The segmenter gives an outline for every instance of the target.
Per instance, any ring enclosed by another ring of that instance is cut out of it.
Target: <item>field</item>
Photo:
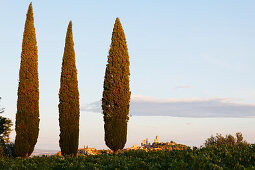
[[[103,153],[99,155],[78,156],[74,158],[70,157],[49,156],[49,157],[44,156],[40,157],[24,158],[0,158],[0,168],[3,169],[247,169],[255,169],[255,144],[250,145],[222,146],[215,146],[199,148],[189,148],[184,150],[162,151],[151,151],[135,150],[119,152],[118,154],[109,154]]]

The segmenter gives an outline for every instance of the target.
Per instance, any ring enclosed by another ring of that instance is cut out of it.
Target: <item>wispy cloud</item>
[[[255,117],[255,104],[245,104],[234,102],[234,99],[224,98],[198,98],[176,99],[165,99],[159,98],[149,97],[138,95],[134,95],[131,97],[130,112],[131,116],[162,116],[185,117],[200,117],[198,118],[205,117],[203,118],[210,117]],[[101,102],[97,101],[90,104],[85,105],[81,107],[81,110],[84,111],[97,112],[102,113],[101,106]]]

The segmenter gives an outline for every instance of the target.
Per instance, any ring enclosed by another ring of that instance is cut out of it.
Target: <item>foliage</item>
[[[115,22],[111,40],[112,40],[109,52],[108,58],[108,62],[106,68],[104,80],[104,88],[102,102],[102,106],[104,117],[105,126],[104,124],[105,132],[105,142],[108,147],[114,151],[121,149],[125,146],[127,133],[127,125],[128,119],[130,98],[129,81],[129,77],[130,73],[129,68],[129,57],[128,52],[125,35],[121,23],[118,17]]]
[[[13,157],[13,158],[17,157],[16,153],[15,152],[15,143],[9,142],[11,143],[5,143],[5,145],[3,145],[4,152],[4,156],[9,157]]]
[[[7,118],[0,116],[0,142],[3,141],[5,142],[3,143],[8,143],[10,142],[10,138],[9,136],[12,130],[11,127],[13,124],[11,120]]]
[[[117,154],[107,154],[72,157],[55,157],[53,156],[47,157],[17,158],[0,158],[0,166],[3,169],[70,169],[246,169],[255,169],[255,159],[254,155],[255,151],[255,145],[241,145],[229,146],[223,145],[221,146],[214,146],[202,148],[188,148],[184,150],[162,151],[148,151],[140,150],[122,151]]]
[[[11,127],[13,125],[11,120],[7,118],[0,116],[0,144],[9,143],[10,141],[10,140],[9,136],[12,130]],[[0,108],[0,113],[3,113],[4,111],[4,109],[2,108]],[[0,98],[1,100],[1,96]]]
[[[225,137],[220,134],[216,134],[216,137],[212,136],[205,141],[205,146],[220,145],[232,145],[247,144],[247,142],[243,140],[243,138],[242,133],[238,132],[236,134],[236,138],[230,134],[226,135]]]
[[[34,23],[33,11],[32,7],[32,3],[30,3],[27,14],[26,19],[22,46],[21,61],[19,75],[18,99],[17,102],[16,125],[15,130],[16,130],[15,149],[16,154],[21,157],[25,157],[31,155],[34,149],[34,147],[37,142],[39,131],[39,91],[38,68],[38,60],[36,36],[35,32]]]
[[[70,20],[68,27],[66,35],[66,39],[64,52],[62,64],[62,68],[60,84],[59,97],[59,118],[60,134],[60,138],[59,142],[62,154],[65,155],[76,155],[78,150],[79,134],[79,118],[80,114],[79,103],[79,93],[78,88],[77,71],[75,61],[75,55],[73,38],[72,29],[72,23]]]
[[[11,120],[7,118],[0,116],[0,157],[5,156],[11,156],[15,155],[14,146],[14,144],[12,143],[10,143],[10,139],[9,136],[12,130],[11,127],[13,125]],[[0,113],[3,113],[4,111],[4,109],[2,107],[0,110]],[[1,96],[0,98],[1,100]]]

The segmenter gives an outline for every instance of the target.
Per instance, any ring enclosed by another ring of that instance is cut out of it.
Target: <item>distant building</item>
[[[159,143],[159,136],[156,136],[155,140],[154,138],[154,143]]]
[[[141,146],[145,146],[146,144],[146,140],[143,140],[141,144]]]
[[[135,150],[139,149],[138,146],[138,144],[134,144],[133,146],[127,149],[128,150]]]
[[[136,148],[138,147],[138,144],[134,144],[133,147]]]
[[[95,148],[88,148],[88,145],[86,148],[84,145],[84,148],[78,149],[78,153],[86,155],[96,155],[97,153],[97,149]]]
[[[141,146],[147,146],[151,144],[148,142],[148,138],[145,139],[147,140],[143,140],[141,144]]]

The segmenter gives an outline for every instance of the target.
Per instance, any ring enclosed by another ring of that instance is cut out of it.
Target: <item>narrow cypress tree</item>
[[[75,61],[75,55],[73,38],[72,29],[72,23],[70,20],[68,27],[66,35],[65,46],[62,64],[61,80],[60,84],[59,97],[59,115],[60,137],[59,143],[60,145],[62,155],[70,155],[75,156],[78,150],[79,134],[79,118],[80,114],[79,103],[79,93],[78,88],[77,71]]]
[[[129,109],[130,97],[131,93],[129,89],[129,77],[130,73],[129,68],[129,57],[128,52],[125,35],[121,23],[118,17],[115,22],[111,40],[112,40],[109,52],[104,81],[104,88],[102,102],[102,106],[104,117],[105,141],[106,145],[115,152],[119,150],[124,148],[126,142],[127,136],[127,124],[129,117]]]
[[[17,103],[16,124],[15,128],[16,132],[15,147],[15,151],[17,156],[24,157],[30,156],[34,149],[34,147],[37,141],[39,130],[39,91],[38,68],[38,60],[36,36],[35,32],[34,23],[33,11],[31,2],[28,9],[27,15],[23,37],[21,60],[19,75],[18,98]]]

